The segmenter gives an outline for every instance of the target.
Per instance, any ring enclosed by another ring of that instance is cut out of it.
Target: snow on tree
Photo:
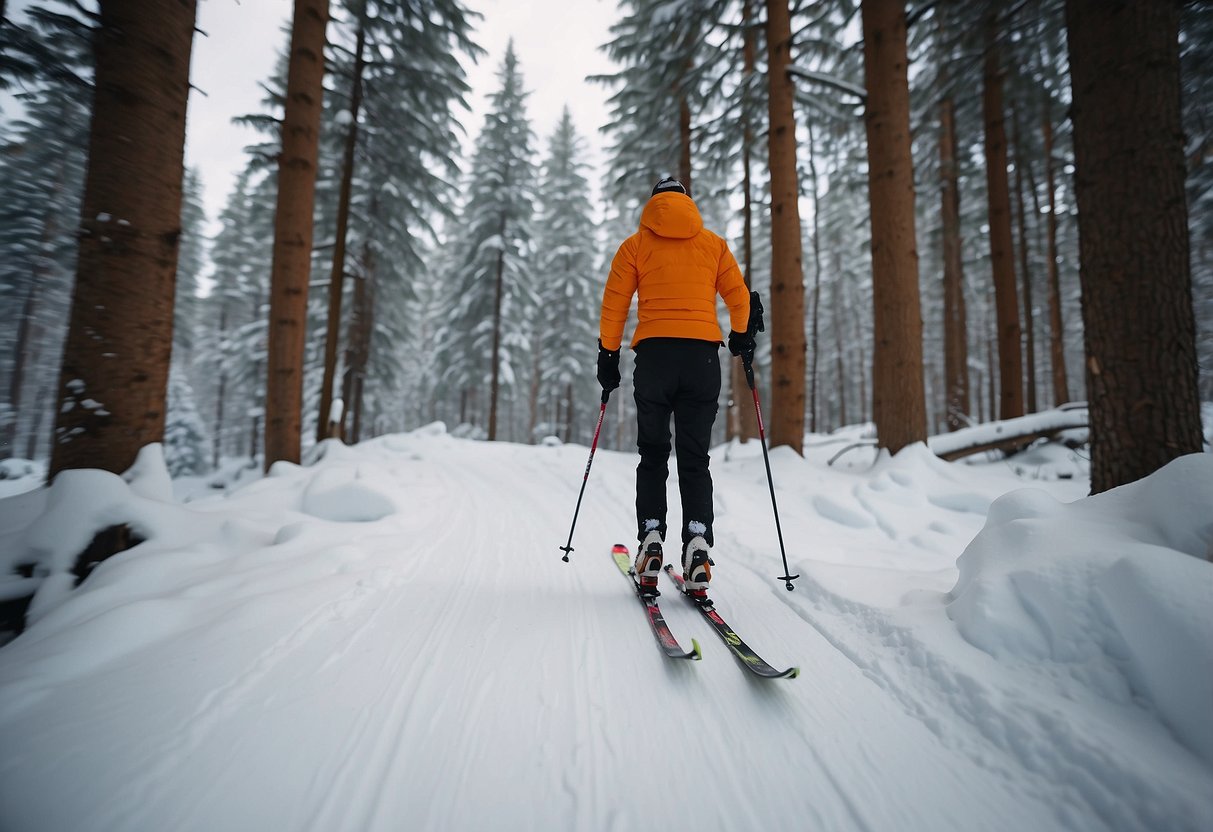
[[[526,95],[511,41],[499,72],[500,87],[490,98],[490,111],[475,146],[473,162],[467,183],[468,199],[454,228],[457,250],[448,295],[450,305],[446,327],[438,338],[448,383],[467,390],[480,386],[488,386],[487,436],[496,440],[501,394],[514,396],[526,383],[531,357],[532,318],[539,304],[532,264],[532,228],[536,174],[533,158],[534,137],[526,112]]]
[[[168,395],[168,415],[166,420],[163,443],[165,462],[171,477],[193,474],[202,474],[210,470],[212,449],[210,438],[202,417],[197,408],[193,390],[180,366],[174,365],[170,372]]]
[[[557,433],[568,442],[572,437],[577,414],[592,411],[596,388],[594,370],[601,285],[596,270],[598,256],[583,159],[585,145],[576,132],[567,106],[550,141],[539,190],[539,216],[536,225],[535,275],[540,301],[535,340],[537,371],[535,381],[540,424],[531,427],[545,433]]]

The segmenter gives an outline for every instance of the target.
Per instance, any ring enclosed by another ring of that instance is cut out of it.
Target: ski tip
[[[799,678],[800,671],[800,667],[793,667],[784,673],[784,678],[791,679]]]
[[[620,543],[613,544],[612,551],[614,553],[627,553],[631,550],[624,544]]]
[[[692,638],[691,642],[692,646],[692,653],[694,654],[693,658],[698,661],[702,659],[702,654],[700,646],[696,639]]]

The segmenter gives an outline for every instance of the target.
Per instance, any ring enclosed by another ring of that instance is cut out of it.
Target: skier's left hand
[[[745,364],[750,365],[753,361],[756,345],[754,337],[748,332],[731,331],[728,340],[728,347],[730,352],[735,356],[740,356]]]

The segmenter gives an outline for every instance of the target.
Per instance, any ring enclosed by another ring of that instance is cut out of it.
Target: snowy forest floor
[[[1018,830],[1208,830],[1213,822],[1213,657],[1213,563],[1213,456],[1185,457],[1144,482],[1091,499],[1082,456],[1052,444],[1004,461],[943,462],[918,445],[891,459],[861,448],[825,465],[849,437],[813,437],[804,459],[777,448],[771,460],[796,591],[786,592],[760,448],[755,442],[714,451],[717,515],[713,595],[723,615],[771,665],[801,667],[798,680],[754,680],[663,577],[663,610],[676,636],[703,644],[702,662],[672,662],[659,654],[637,602],[607,554],[615,541],[633,547],[634,455],[600,450],[595,457],[568,564],[560,558],[589,449],[581,446],[526,446],[455,439],[437,425],[348,448],[330,442],[315,466],[276,465],[271,474],[215,494],[201,481],[174,484],[148,462],[127,481],[101,472],[68,472],[53,487],[0,500],[0,550],[49,567],[25,633],[0,651],[0,829],[27,830]],[[70,558],[98,527],[125,521],[146,542],[105,562],[76,590],[62,577]],[[676,478],[670,476],[671,526],[679,523]]]

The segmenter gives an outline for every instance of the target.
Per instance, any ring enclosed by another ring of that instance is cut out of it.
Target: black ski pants
[[[721,380],[718,343],[700,340],[676,338],[648,338],[636,344],[633,380],[638,423],[638,445],[640,460],[637,470],[636,506],[638,526],[638,539],[642,540],[650,529],[657,528],[666,540],[668,458],[671,450],[670,418],[674,419],[674,440],[682,508],[682,548],[697,533],[712,545],[713,500],[712,482],[709,470],[709,447],[712,429],[717,414]]]

